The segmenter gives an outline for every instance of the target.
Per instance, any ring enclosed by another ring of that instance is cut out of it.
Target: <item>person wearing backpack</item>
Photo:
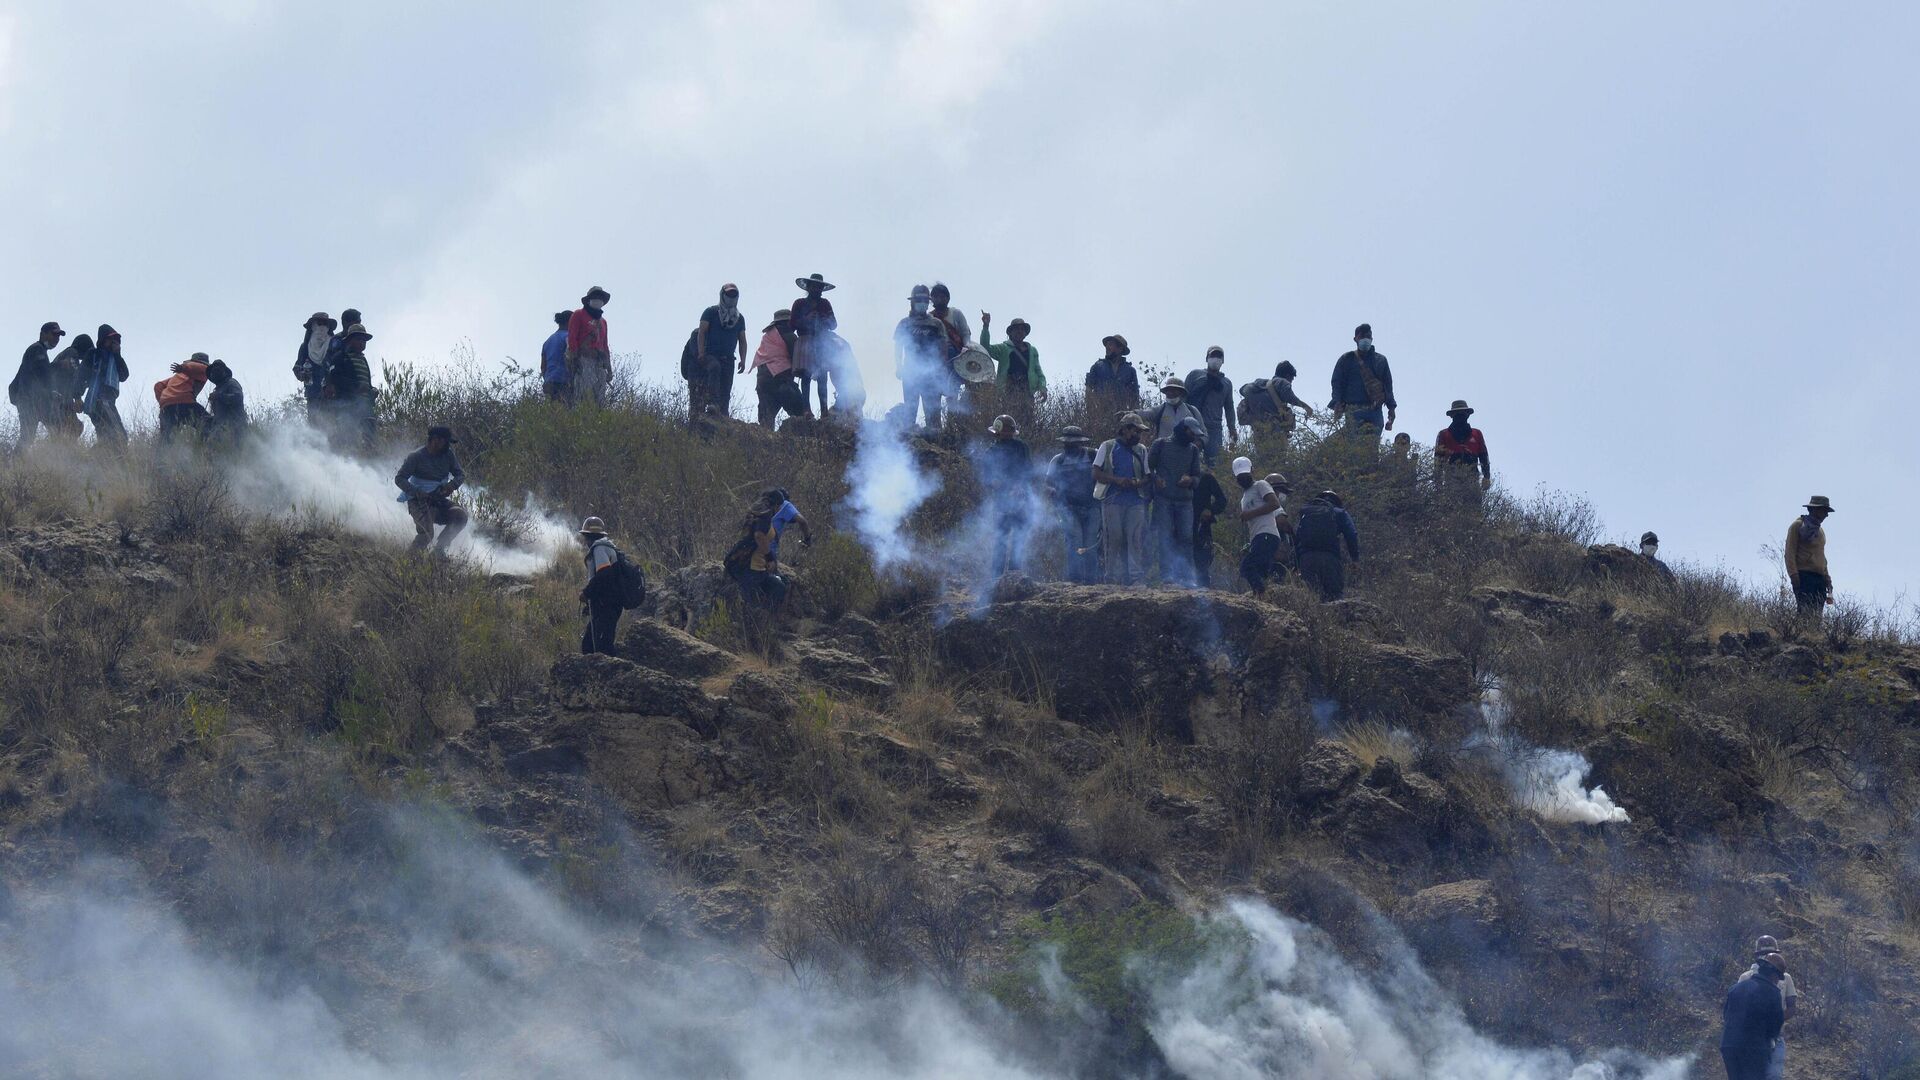
[[[1060,435],[1063,451],[1051,459],[1047,472],[1047,486],[1060,511],[1065,542],[1065,565],[1068,582],[1092,584],[1099,580],[1100,552],[1101,504],[1095,497],[1094,461],[1097,456],[1089,447],[1090,440],[1078,426],[1066,426]]]
[[[1292,386],[1298,371],[1290,361],[1280,361],[1273,377],[1256,379],[1239,387],[1241,400],[1237,411],[1240,424],[1251,429],[1255,443],[1264,451],[1277,450],[1285,446],[1296,426],[1293,407],[1298,406],[1309,416],[1315,415],[1312,406],[1297,395]]]
[[[1323,491],[1305,507],[1295,528],[1296,559],[1302,578],[1319,589],[1324,603],[1340,599],[1344,594],[1345,563],[1342,558],[1341,547],[1344,542],[1349,561],[1357,563],[1359,559],[1357,530],[1351,517],[1344,509],[1342,497],[1332,491]]]
[[[621,580],[625,558],[608,537],[602,518],[590,516],[583,521],[579,534],[585,547],[588,579],[579,596],[588,619],[581,643],[582,655],[600,654],[615,655],[618,623],[626,607]]]

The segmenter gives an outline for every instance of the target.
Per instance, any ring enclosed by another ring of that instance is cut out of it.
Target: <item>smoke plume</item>
[[[939,478],[920,468],[902,433],[884,424],[863,421],[858,427],[856,450],[845,474],[849,489],[847,504],[854,529],[870,550],[876,569],[885,570],[909,564],[917,558],[913,542],[904,529],[907,518],[940,488]]]
[[[1586,824],[1627,823],[1631,818],[1601,787],[1585,787],[1592,763],[1575,751],[1534,747],[1505,729],[1510,710],[1498,685],[1485,690],[1479,707],[1487,730],[1481,744],[1496,753],[1517,802],[1547,821]]]

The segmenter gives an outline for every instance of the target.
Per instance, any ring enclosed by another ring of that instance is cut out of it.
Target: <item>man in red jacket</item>
[[[1490,461],[1484,436],[1481,431],[1467,423],[1474,411],[1465,400],[1454,400],[1447,413],[1452,423],[1438,433],[1435,444],[1435,485],[1443,490],[1450,486],[1478,501],[1479,493],[1491,487]],[[1475,466],[1479,473],[1479,483],[1475,488],[1472,478]]]
[[[610,299],[610,293],[598,286],[592,286],[582,299],[582,307],[571,314],[567,327],[566,368],[572,377],[574,400],[578,401],[583,395],[602,407],[606,403],[612,375],[607,325],[603,315],[604,304]]]

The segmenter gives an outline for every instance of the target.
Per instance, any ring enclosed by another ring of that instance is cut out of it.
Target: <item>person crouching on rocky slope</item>
[[[451,496],[464,482],[464,473],[452,449],[455,440],[450,429],[441,425],[428,428],[426,444],[407,455],[394,478],[417,531],[411,550],[422,551],[432,545],[443,555],[452,541],[468,524],[468,512],[451,502]],[[435,525],[443,526],[436,543],[434,533]]]
[[[748,606],[774,611],[781,607],[787,594],[787,582],[779,573],[779,546],[782,534],[788,525],[797,525],[801,529],[803,546],[810,547],[813,539],[810,526],[782,489],[770,489],[762,494],[749,510],[741,523],[742,536],[723,558],[724,569],[737,583]]]

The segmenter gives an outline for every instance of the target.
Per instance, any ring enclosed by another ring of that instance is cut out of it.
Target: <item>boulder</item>
[[[1283,650],[1298,626],[1289,615],[1246,596],[1170,589],[1116,588],[1047,583],[1036,586],[1033,595],[952,619],[935,632],[936,654],[945,667],[972,680],[999,678],[1022,697],[1050,699],[1061,718],[1101,728],[1149,717],[1163,730],[1190,740],[1197,701],[1208,696],[1238,694],[1237,676],[1251,668],[1249,656],[1268,649],[1264,663],[1273,670],[1293,668],[1298,656]]]
[[[1491,930],[1499,925],[1502,915],[1501,904],[1491,882],[1485,879],[1467,879],[1433,886],[1420,891],[1402,901],[1396,912],[1402,921],[1422,929],[1468,927]]]
[[[1581,611],[1574,602],[1561,597],[1514,587],[1482,586],[1472,590],[1471,596],[1487,613],[1510,612],[1529,620],[1552,623],[1564,623],[1574,621]]]
[[[884,697],[892,694],[895,688],[894,680],[857,655],[808,640],[793,642],[792,651],[798,673],[810,681],[838,690],[864,695]]]
[[[1318,740],[1302,762],[1300,779],[1296,789],[1296,797],[1303,806],[1310,806],[1337,798],[1356,785],[1365,770],[1358,757],[1342,744],[1331,740]]]
[[[8,573],[25,579],[37,575],[54,578],[67,586],[99,584],[168,591],[179,587],[179,578],[164,565],[161,549],[137,531],[107,522],[63,522],[23,527],[11,533],[7,546],[21,568]]]
[[[1767,663],[1767,671],[1777,678],[1802,682],[1812,680],[1827,671],[1826,661],[1818,651],[1804,644],[1789,644],[1780,649]]]
[[[549,691],[558,706],[566,710],[632,713],[676,718],[709,735],[716,730],[721,703],[690,681],[679,679],[620,658],[603,655],[566,656],[554,664],[549,677]]]
[[[1439,714],[1479,698],[1470,665],[1463,657],[1442,655],[1413,647],[1357,642],[1351,657],[1351,681],[1342,703],[1352,710],[1424,715]]]
[[[731,777],[724,754],[684,723],[670,717],[598,711],[575,714],[569,725],[586,744],[585,758],[592,781],[630,807],[643,810],[662,810],[702,798],[731,786]]]
[[[775,720],[785,720],[793,714],[797,707],[797,698],[789,679],[764,672],[747,670],[735,676],[728,688],[727,697],[730,706],[749,710]]]
[[[736,661],[733,655],[656,619],[643,618],[630,621],[621,637],[620,650],[624,657],[646,667],[668,674],[689,679],[707,678],[727,670]]]

